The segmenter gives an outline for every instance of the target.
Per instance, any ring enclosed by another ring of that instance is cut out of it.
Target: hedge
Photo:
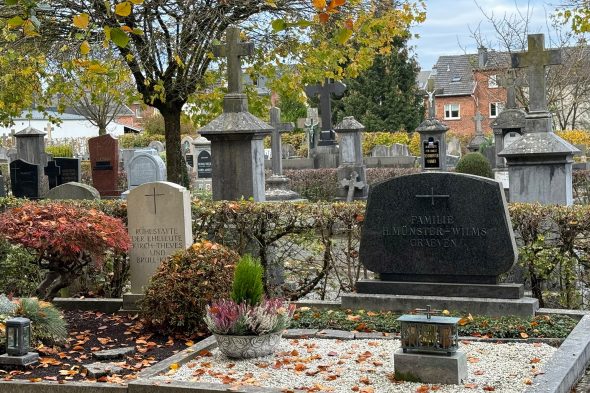
[[[268,292],[282,295],[291,299],[296,299],[314,290],[323,298],[326,294],[353,291],[357,280],[366,274],[358,259],[358,249],[365,208],[365,202],[343,203],[258,203],[246,201],[232,202],[217,202],[193,200],[192,206],[194,239],[205,238],[229,246],[241,254],[249,252],[259,255],[265,268],[265,287]],[[589,285],[590,245],[587,240],[590,234],[590,206],[547,206],[536,204],[509,204],[509,210],[519,249],[519,262],[525,277],[542,306],[550,301],[568,308],[588,307],[589,296],[581,287]],[[71,203],[80,206],[97,208],[110,215],[126,220],[126,202],[117,200],[77,201]],[[0,198],[0,211],[20,205],[24,200],[12,198]],[[284,268],[288,280],[283,285],[275,277]],[[551,292],[556,295],[555,299],[546,296]],[[335,285],[331,292],[328,285]]]

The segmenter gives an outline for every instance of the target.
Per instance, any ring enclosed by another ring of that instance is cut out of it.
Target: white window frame
[[[456,104],[452,103],[450,104],[445,104],[444,107],[444,119],[447,120],[451,120],[460,119],[460,104]],[[458,116],[453,116],[453,113],[456,109],[457,115]]]
[[[135,107],[135,117],[138,118],[143,118],[143,109],[140,104]]]
[[[500,102],[490,102],[489,105],[489,117],[492,118],[496,118],[504,109],[504,103]],[[492,108],[494,108],[495,114],[491,113],[493,112]]]
[[[499,86],[497,77],[499,77],[495,74],[491,75],[489,75],[488,80],[488,88],[498,88]]]

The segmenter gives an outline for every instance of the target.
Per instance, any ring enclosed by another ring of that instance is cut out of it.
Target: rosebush
[[[121,220],[109,216],[95,209],[78,208],[67,204],[55,203],[39,204],[30,202],[0,214],[0,232],[9,243],[20,245],[33,253],[36,257],[34,262],[42,268],[49,270],[35,292],[41,299],[50,300],[56,296],[59,290],[68,286],[83,270],[89,264],[101,265],[107,252],[118,254],[126,252],[131,245],[126,229]]]
[[[141,314],[148,325],[159,331],[169,333],[176,331],[191,333],[198,331],[204,331],[205,327],[204,319],[207,305],[216,299],[228,298],[233,277],[234,267],[240,258],[238,254],[225,246],[207,241],[202,241],[194,244],[186,250],[180,250],[162,261],[156,272],[152,277],[140,306]]]

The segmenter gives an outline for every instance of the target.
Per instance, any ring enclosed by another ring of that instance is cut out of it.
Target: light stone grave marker
[[[140,150],[142,151],[137,151],[129,163],[128,184],[129,189],[131,189],[145,183],[160,181],[166,181],[166,166],[155,150]]]

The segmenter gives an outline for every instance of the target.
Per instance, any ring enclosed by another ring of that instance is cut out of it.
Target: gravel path
[[[222,383],[237,385],[253,385],[286,389],[302,389],[311,392],[358,393],[405,392],[458,392],[491,391],[509,393],[524,391],[556,349],[546,344],[504,344],[473,342],[463,342],[460,349],[466,353],[468,361],[468,378],[464,385],[423,386],[419,383],[395,382],[394,375],[393,353],[401,346],[398,340],[351,340],[307,339],[291,340],[283,339],[275,355],[249,360],[232,360],[225,357],[216,349],[199,357],[176,370],[156,378],[199,382]]]

